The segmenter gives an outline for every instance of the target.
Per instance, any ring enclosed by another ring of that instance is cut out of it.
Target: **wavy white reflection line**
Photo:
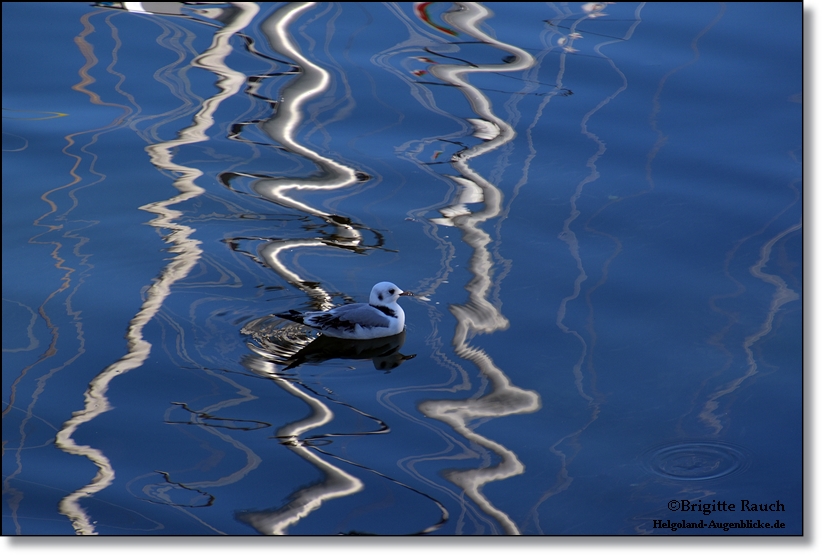
[[[296,384],[279,376],[275,365],[261,359],[251,359],[244,363],[255,373],[269,377],[289,394],[303,401],[310,407],[311,411],[306,418],[281,427],[276,433],[282,444],[316,468],[324,475],[324,481],[298,491],[290,496],[292,500],[282,508],[269,511],[256,511],[241,513],[238,518],[248,523],[261,533],[269,535],[285,535],[289,528],[320,508],[326,501],[351,495],[363,489],[364,485],[361,480],[337,467],[320,457],[315,450],[306,445],[299,437],[333,420],[334,413],[321,401],[305,392]]]
[[[29,323],[25,327],[26,333],[29,343],[27,346],[18,348],[2,348],[2,352],[7,353],[25,352],[36,349],[39,345],[39,340],[33,330],[37,322],[38,315],[27,305],[15,300],[3,298],[2,301],[16,304],[29,312],[30,316]],[[17,329],[23,326],[17,325]]]
[[[360,233],[353,227],[332,219],[333,215],[288,196],[288,191],[325,191],[348,187],[358,182],[357,173],[354,169],[322,155],[300,144],[296,139],[297,130],[304,117],[305,105],[309,100],[327,90],[330,83],[329,73],[304,55],[291,38],[288,29],[302,13],[315,5],[315,3],[294,3],[285,6],[274,13],[262,23],[261,29],[275,51],[293,60],[300,69],[300,73],[280,91],[280,99],[276,113],[259,126],[270,137],[288,150],[313,162],[322,169],[324,175],[304,178],[264,178],[254,183],[253,189],[266,198],[283,206],[321,217],[338,228],[337,235],[345,238],[351,243],[359,243],[361,239]]]
[[[745,286],[731,274],[730,265],[741,247],[753,238],[762,234],[768,229],[800,200],[800,192],[795,186],[798,181],[794,180],[788,185],[794,193],[794,200],[783,208],[758,230],[736,241],[731,249],[726,254],[723,264],[723,273],[735,286],[732,292],[713,296],[709,299],[708,304],[712,310],[724,316],[727,321],[723,328],[708,339],[707,343],[714,346],[720,350],[727,359],[718,372],[723,373],[730,368],[734,358],[731,352],[724,342],[725,337],[733,326],[739,323],[739,316],[731,311],[722,309],[719,305],[719,300],[736,298],[743,294],[746,290]],[[721,423],[714,413],[719,404],[714,404],[707,413],[704,407],[700,413],[702,421],[714,429],[716,434],[722,429]]]
[[[280,255],[291,250],[315,247],[329,247],[328,243],[313,239],[295,239],[268,243],[259,248],[259,255],[266,263],[270,267],[285,280],[294,285],[309,295],[315,302],[315,310],[327,310],[333,307],[331,297],[322,287],[306,285],[306,280],[286,266],[280,259]]]
[[[329,73],[303,55],[290,36],[289,29],[301,14],[316,4],[313,3],[293,3],[280,8],[262,23],[261,28],[274,51],[293,60],[301,70],[297,76],[282,89],[276,113],[262,123],[261,128],[268,136],[289,151],[301,156],[317,165],[321,170],[321,174],[302,178],[258,178],[251,188],[264,198],[283,206],[310,215],[320,217],[335,228],[334,241],[324,241],[314,238],[274,241],[260,248],[259,253],[266,263],[285,280],[310,295],[320,311],[332,307],[331,296],[321,288],[307,285],[307,281],[284,264],[278,257],[288,250],[317,247],[356,246],[362,241],[360,232],[341,218],[290,197],[289,191],[325,191],[348,187],[358,182],[358,175],[354,169],[323,156],[299,143],[296,139],[298,128],[304,117],[305,105],[308,101],[327,90],[330,83]]]
[[[509,516],[495,507],[481,492],[483,486],[489,482],[502,480],[524,473],[525,467],[514,452],[501,444],[481,435],[470,428],[470,423],[482,418],[497,418],[511,415],[537,412],[541,407],[541,399],[538,393],[520,388],[512,384],[508,377],[483,350],[468,346],[467,336],[473,322],[469,319],[458,320],[453,343],[457,355],[473,362],[490,382],[492,391],[480,398],[455,401],[429,401],[420,404],[419,409],[425,415],[448,423],[459,433],[474,443],[492,451],[500,457],[501,462],[494,467],[449,472],[446,477],[463,489],[466,493],[484,512],[497,520],[507,534],[520,534],[519,529]]]
[[[65,452],[86,457],[98,467],[98,472],[89,484],[64,497],[59,504],[59,511],[69,518],[76,532],[83,535],[96,534],[88,516],[79,504],[79,500],[105,489],[112,483],[115,473],[110,461],[100,450],[87,445],[77,445],[72,436],[79,426],[92,420],[111,409],[107,396],[109,385],[114,378],[142,365],[151,351],[151,345],[143,338],[142,330],[156,315],[169,295],[171,285],[186,276],[199,258],[195,240],[193,245],[187,245],[184,238],[177,234],[176,246],[183,249],[194,246],[194,253],[181,250],[176,258],[165,268],[160,277],[147,291],[145,300],[137,314],[131,321],[126,336],[128,343],[128,353],[119,360],[105,369],[91,381],[84,395],[85,401],[84,408],[74,413],[73,417],[65,422],[56,436],[55,444]]]
[[[557,312],[556,324],[564,333],[574,336],[580,343],[581,353],[572,370],[577,390],[580,396],[590,403],[594,402],[593,397],[585,391],[583,384],[582,364],[589,356],[589,348],[587,342],[577,330],[572,329],[564,323],[568,304],[579,297],[583,284],[588,278],[580,252],[579,240],[570,225],[582,214],[576,205],[586,185],[599,179],[600,175],[595,162],[606,152],[606,145],[597,135],[588,129],[588,122],[597,112],[628,88],[628,82],[623,72],[614,64],[613,60],[601,52],[601,47],[629,40],[641,21],[640,12],[645,3],[641,3],[635,12],[636,20],[622,38],[600,43],[593,50],[608,61],[613,70],[619,75],[622,85],[602,100],[597,105],[584,115],[580,124],[581,133],[593,141],[597,146],[597,150],[586,162],[589,173],[576,187],[570,199],[570,212],[563,225],[559,238],[568,245],[571,256],[575,260],[578,272],[574,281],[572,293],[562,299]],[[591,13],[576,20],[570,29],[574,30],[579,23],[591,17]],[[620,249],[617,242],[617,251],[607,262],[603,272],[607,276],[607,266]],[[589,321],[593,320],[593,308],[589,308]],[[593,13],[604,15],[600,8]]]
[[[172,151],[175,147],[209,140],[205,131],[214,125],[213,114],[222,101],[236,93],[244,80],[238,80],[239,74],[227,68],[223,62],[232,50],[228,39],[251,22],[258,9],[254,4],[242,3],[233,20],[217,31],[210,48],[193,62],[214,71],[219,76],[218,85],[220,92],[205,101],[193,118],[193,124],[181,131],[178,139],[146,147],[152,163],[159,169],[181,173],[173,184],[181,193],[167,200],[146,205],[140,208],[157,215],[149,224],[165,231],[172,230],[163,239],[172,245],[169,250],[177,255],[163,270],[146,292],[146,298],[136,316],[130,321],[126,336],[128,353],[105,369],[91,381],[85,395],[84,409],[74,413],[57,434],[55,444],[67,453],[85,456],[98,467],[98,472],[89,484],[63,498],[59,505],[60,512],[68,517],[77,534],[96,534],[94,527],[79,501],[106,488],[112,483],[115,473],[110,461],[101,450],[85,445],[77,445],[72,436],[79,426],[112,409],[107,398],[107,391],[114,378],[143,365],[151,350],[151,344],[143,338],[143,329],[157,314],[170,294],[172,285],[186,277],[201,257],[200,242],[189,237],[195,232],[193,228],[175,222],[183,213],[170,207],[200,195],[205,191],[193,181],[203,173],[195,168],[182,166],[173,162]]]
[[[490,482],[502,480],[521,474],[526,469],[513,451],[471,429],[470,423],[482,418],[495,418],[538,411],[541,406],[540,397],[536,392],[524,390],[512,385],[503,372],[497,368],[485,353],[477,349],[465,349],[470,352],[457,353],[476,363],[493,384],[493,392],[476,399],[425,401],[418,405],[418,410],[426,416],[446,423],[458,433],[473,443],[493,452],[502,460],[494,467],[447,471],[446,478],[458,486],[487,514],[497,520],[507,534],[520,534],[518,527],[508,515],[495,507],[482,493],[483,486]]]
[[[459,3],[461,9],[443,15],[447,22],[459,30],[512,56],[511,62],[503,64],[478,64],[474,65],[436,64],[429,69],[432,75],[459,88],[469,101],[473,111],[480,117],[470,119],[475,131],[485,137],[482,142],[455,155],[450,162],[459,175],[452,178],[462,187],[453,205],[440,210],[445,217],[433,220],[440,225],[453,225],[462,231],[464,240],[473,250],[469,266],[474,277],[466,287],[470,296],[469,304],[452,306],[451,310],[457,318],[469,320],[474,329],[487,333],[507,328],[509,323],[499,310],[487,300],[492,284],[492,256],[487,247],[492,241],[491,236],[480,228],[480,224],[499,215],[501,211],[502,191],[468,165],[470,160],[496,150],[513,140],[516,134],[512,126],[494,113],[490,100],[484,93],[466,81],[464,75],[474,73],[523,71],[534,65],[534,58],[525,50],[497,40],[478,29],[477,25],[492,14],[486,7],[473,3]],[[470,211],[465,203],[483,203],[482,210]]]
[[[774,318],[784,304],[799,299],[799,294],[789,288],[784,280],[777,275],[764,272],[763,269],[769,260],[774,245],[785,236],[802,228],[801,222],[784,230],[765,243],[760,250],[760,258],[750,269],[751,275],[774,286],[775,290],[772,296],[766,316],[758,331],[746,337],[743,342],[743,348],[746,354],[747,368],[745,374],[731,381],[723,388],[710,396],[699,416],[701,420],[713,428],[717,434],[724,428],[715,413],[719,405],[718,400],[739,388],[743,382],[758,372],[758,366],[752,350],[753,345],[771,332]]]
[[[350,186],[358,181],[357,173],[353,169],[321,155],[297,142],[296,133],[304,115],[304,107],[307,101],[327,90],[330,82],[329,73],[302,54],[289,35],[289,28],[303,12],[312,7],[314,3],[293,3],[279,9],[263,22],[261,29],[268,39],[273,50],[292,59],[301,70],[298,76],[283,88],[276,113],[261,124],[262,130],[286,149],[315,163],[322,171],[322,175],[303,178],[261,178],[251,187],[263,197],[286,207],[321,218],[336,228],[336,240],[347,246],[360,244],[361,235],[354,227],[343,222],[337,217],[288,196],[289,191],[326,191]],[[276,510],[247,512],[237,515],[239,519],[248,523],[261,533],[272,535],[288,534],[288,529],[321,507],[326,501],[351,495],[364,488],[361,481],[325,460],[299,439],[302,435],[331,421],[335,415],[323,402],[308,394],[295,384],[278,376],[272,363],[253,358],[246,362],[254,371],[268,376],[283,389],[309,406],[311,412],[306,418],[282,427],[276,432],[283,445],[312,465],[325,476],[322,482],[295,492],[287,505]],[[259,256],[282,278],[304,291],[315,301],[316,308],[323,310],[332,307],[331,297],[323,288],[311,285],[279,259],[290,250],[333,246],[327,241],[307,238],[269,242],[258,249]]]
[[[582,334],[565,323],[569,304],[579,298],[582,291],[582,285],[588,278],[580,251],[579,240],[570,225],[582,214],[576,205],[586,185],[600,178],[596,163],[606,150],[606,145],[597,135],[588,129],[588,122],[597,112],[629,87],[627,78],[611,59],[601,51],[602,47],[629,40],[642,20],[641,12],[646,3],[642,2],[636,8],[634,22],[621,38],[598,43],[593,50],[606,60],[622,81],[622,85],[586,113],[580,123],[581,133],[597,144],[597,149],[586,162],[589,173],[576,187],[569,200],[570,208],[568,217],[564,220],[559,239],[566,243],[577,268],[577,275],[574,280],[572,292],[562,299],[557,310],[556,325],[560,330],[576,339],[580,346],[580,353],[571,370],[577,392],[590,408],[590,415],[585,423],[576,430],[560,438],[548,448],[556,456],[560,464],[555,484],[538,499],[531,509],[529,515],[539,533],[543,533],[540,522],[539,507],[550,498],[568,489],[573,481],[568,469],[570,463],[581,448],[578,441],[583,432],[597,419],[600,412],[599,404],[593,394],[589,394],[585,388],[582,367],[587,359],[590,372],[594,372],[592,358],[597,336],[594,326],[594,310],[590,300],[592,293],[607,280],[609,266],[621,251],[621,243],[615,237],[607,236],[615,242],[616,248],[602,266],[602,277],[599,282],[587,289],[586,300],[588,307],[587,327],[591,338],[590,348]],[[603,16],[604,3],[584,10],[587,14],[576,19],[569,28],[571,41],[567,42],[564,51],[569,52],[577,51],[571,46],[573,40],[582,38],[576,31],[578,25],[589,18]],[[585,225],[587,231],[594,231],[587,224],[613,201],[604,205],[589,218]],[[561,77],[565,70],[565,54],[562,54],[558,83],[561,88]],[[566,453],[561,446],[568,442],[571,454]]]
[[[470,65],[434,64],[430,70],[432,75],[460,89],[479,118],[470,119],[475,135],[483,141],[454,155],[450,163],[459,175],[453,178],[461,187],[453,203],[439,211],[445,216],[431,221],[438,224],[455,226],[463,233],[462,241],[473,249],[468,265],[472,278],[465,287],[469,294],[468,303],[448,307],[457,322],[452,344],[456,355],[474,363],[491,385],[492,392],[475,399],[422,401],[417,409],[426,416],[443,421],[472,443],[496,454],[501,460],[497,466],[447,472],[445,477],[462,489],[484,513],[496,520],[506,534],[520,534],[518,527],[506,513],[497,508],[482,493],[483,486],[489,482],[503,480],[522,473],[525,467],[513,451],[471,429],[470,423],[482,418],[494,418],[537,411],[542,404],[536,392],[524,390],[511,384],[510,380],[485,352],[469,345],[468,335],[477,332],[490,333],[508,328],[509,323],[498,308],[488,300],[493,283],[493,260],[487,246],[492,242],[491,236],[479,227],[482,223],[498,216],[501,212],[502,192],[468,165],[470,160],[496,150],[513,140],[516,134],[512,126],[494,114],[490,100],[478,89],[470,84],[463,76],[478,72],[522,71],[534,65],[534,58],[525,51],[492,38],[476,26],[492,13],[484,7],[474,3],[461,3],[459,10],[445,14],[444,18],[455,28],[481,41],[506,52],[513,57],[511,63]],[[482,202],[482,210],[472,211],[465,205]]]
[[[438,452],[422,456],[413,456],[400,459],[396,464],[420,481],[448,496],[454,496],[453,492],[438,482],[430,479],[415,467],[448,458],[453,460],[476,458],[481,455],[442,430],[437,426],[432,426],[428,418],[420,419],[398,406],[393,400],[396,395],[432,391],[454,392],[470,389],[467,371],[442,353],[436,330],[428,337],[438,359],[437,363],[451,370],[450,380],[436,386],[422,386],[382,390],[378,395],[378,400],[382,405],[406,419],[428,429],[443,440],[445,447]],[[449,218],[470,213],[465,204],[482,201],[482,190],[475,182],[462,177],[448,176],[464,188],[457,193],[456,205],[448,206],[445,218],[437,219],[436,224],[453,226]],[[523,168],[523,176],[514,188],[514,194],[508,201],[509,209],[517,192],[528,180],[528,167],[537,154],[531,136],[542,115],[545,106],[558,92],[546,96],[540,105],[526,135],[530,151]],[[474,125],[476,137],[486,141],[499,137],[499,127],[486,121],[472,118],[470,122]],[[451,271],[448,260],[453,257],[453,247],[443,242],[442,277],[431,285],[431,290],[435,290]],[[502,519],[511,530],[511,519],[491,507],[486,507],[488,513],[496,519]],[[410,39],[397,47],[417,48],[424,39],[411,35],[415,40]],[[531,91],[539,86],[535,79],[538,71],[534,68],[532,79],[526,79],[526,90]],[[450,117],[452,114],[442,114],[431,99],[426,103],[421,100],[432,112]],[[507,104],[512,121],[517,116],[510,108],[526,95],[522,94]],[[506,471],[513,474],[521,471],[518,460],[507,466]],[[387,56],[383,55],[373,63],[389,70],[394,69],[382,60]],[[464,489],[472,489],[472,500],[479,497],[479,486],[475,489],[465,482]],[[454,499],[462,505],[464,513],[471,510],[462,497]],[[431,94],[426,88],[418,92],[416,87],[411,90],[419,98],[420,94]],[[495,443],[484,446],[493,451],[501,446]],[[556,81],[558,90],[562,88],[561,71]],[[397,150],[403,152],[409,151],[410,142]],[[417,210],[418,215],[427,213],[432,207]],[[427,234],[437,241],[436,233],[425,230]],[[547,48],[538,59],[544,58],[552,48]],[[502,219],[497,219],[497,230],[502,225]],[[409,33],[413,33],[413,28],[403,19],[409,29]],[[432,318],[440,318],[432,309]],[[500,214],[507,218],[508,209]],[[398,19],[405,15],[398,10]],[[502,275],[498,275],[497,282],[502,279]],[[488,526],[494,526],[487,519]],[[545,29],[544,33],[554,33]],[[444,251],[450,247],[450,252]],[[461,383],[456,380],[462,378]]]

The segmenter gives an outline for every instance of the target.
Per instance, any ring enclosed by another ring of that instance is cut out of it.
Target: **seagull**
[[[412,292],[402,290],[391,282],[380,282],[373,287],[368,303],[357,303],[344,305],[325,311],[316,311],[301,313],[293,309],[286,313],[275,314],[276,316],[314,328],[329,336],[344,339],[364,340],[392,336],[400,333],[404,330],[405,314],[397,302],[400,296],[413,296]]]

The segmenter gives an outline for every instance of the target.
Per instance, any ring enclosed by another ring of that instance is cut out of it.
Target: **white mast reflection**
[[[474,277],[465,287],[469,294],[468,303],[448,307],[458,322],[452,342],[458,356],[473,362],[491,385],[491,392],[475,399],[423,401],[418,407],[424,415],[448,423],[457,433],[500,456],[501,462],[493,467],[447,472],[446,477],[461,488],[486,513],[498,521],[507,534],[519,534],[519,528],[508,515],[495,507],[481,492],[487,482],[503,480],[522,473],[525,468],[513,451],[471,429],[471,423],[479,419],[529,413],[539,410],[541,403],[538,393],[517,387],[484,351],[469,344],[469,336],[477,332],[489,333],[507,328],[510,324],[497,307],[488,300],[492,285],[493,263],[488,247],[491,242],[491,236],[479,227],[483,223],[501,213],[502,192],[468,165],[471,159],[491,152],[514,139],[515,133],[511,125],[494,114],[490,101],[483,92],[466,81],[463,76],[472,73],[514,71],[522,71],[534,65],[533,57],[524,50],[496,40],[480,30],[477,26],[492,13],[480,4],[459,2],[460,9],[444,14],[446,21],[455,28],[510,55],[510,62],[503,64],[434,64],[430,69],[432,75],[457,87],[465,94],[478,118],[469,120],[475,128],[474,135],[484,141],[455,155],[450,162],[460,175],[451,178],[461,187],[454,204],[440,210],[443,217],[432,220],[436,224],[454,226],[462,232],[464,242],[473,249],[468,269]],[[484,207],[474,212],[465,205],[482,202]]]
[[[281,90],[276,113],[261,124],[261,129],[282,147],[314,163],[320,170],[319,175],[296,178],[257,178],[251,188],[263,197],[282,206],[322,219],[336,229],[330,239],[311,238],[271,241],[259,248],[259,256],[283,279],[307,293],[314,301],[315,307],[322,310],[332,307],[331,297],[325,290],[288,267],[280,258],[283,253],[297,249],[322,247],[357,248],[362,240],[360,232],[343,217],[323,211],[290,196],[291,192],[327,191],[352,186],[361,180],[355,169],[321,155],[296,141],[296,136],[308,100],[324,92],[331,82],[328,72],[304,56],[289,35],[289,28],[301,14],[316,4],[312,3],[291,3],[277,10],[261,24],[261,28],[274,51],[294,61],[301,71]],[[327,405],[277,373],[275,365],[261,358],[249,358],[243,362],[250,370],[270,378],[287,392],[309,405],[310,413],[306,418],[283,427],[276,434],[282,444],[323,473],[323,480],[294,493],[286,506],[275,510],[239,513],[238,519],[248,523],[261,533],[272,535],[287,534],[288,529],[332,499],[353,494],[364,488],[360,480],[328,462],[300,439],[306,433],[331,421],[335,415]]]
[[[289,503],[280,509],[268,511],[245,512],[238,515],[238,519],[248,523],[261,533],[269,535],[287,535],[287,529],[321,507],[324,502],[332,499],[351,495],[363,489],[363,483],[356,477],[331,464],[318,455],[316,451],[302,441],[300,437],[332,420],[335,414],[321,401],[305,392],[296,384],[280,376],[276,365],[261,358],[249,358],[244,361],[244,365],[257,374],[267,376],[288,393],[306,403],[310,409],[310,414],[305,418],[282,427],[275,433],[282,444],[315,467],[321,472],[324,478],[321,482],[307,487],[293,494]]]
[[[273,14],[262,23],[261,28],[275,51],[293,60],[301,71],[280,93],[280,100],[276,113],[270,118],[261,124],[261,128],[273,139],[288,150],[313,162],[321,169],[321,175],[299,178],[264,178],[254,183],[253,189],[266,198],[284,206],[312,215],[320,217],[336,227],[336,239],[347,245],[359,244],[361,237],[359,232],[350,225],[341,222],[340,217],[318,209],[288,196],[289,191],[326,191],[351,186],[359,181],[357,172],[352,168],[326,157],[298,143],[295,136],[298,127],[303,118],[304,105],[310,99],[325,91],[329,87],[330,80],[328,72],[304,56],[293,42],[288,33],[288,26],[314,3],[294,3],[286,6]]]
[[[86,457],[98,467],[98,472],[89,484],[64,497],[59,504],[59,511],[70,519],[77,534],[96,535],[95,527],[80,503],[81,499],[95,494],[107,488],[114,481],[115,471],[110,461],[103,452],[88,445],[77,445],[72,437],[79,426],[112,409],[107,396],[109,386],[114,378],[143,365],[151,352],[151,344],[144,339],[142,331],[157,314],[170,294],[171,287],[186,276],[198,262],[202,253],[200,242],[190,237],[195,229],[176,222],[183,213],[170,207],[201,195],[205,191],[194,182],[203,173],[196,168],[173,163],[173,150],[179,146],[208,140],[206,131],[214,125],[213,114],[221,103],[238,92],[244,80],[244,75],[227,67],[224,61],[231,52],[230,37],[247,26],[259,10],[258,5],[251,3],[236,3],[224,25],[216,31],[211,46],[191,63],[209,69],[217,75],[219,92],[204,102],[193,118],[193,123],[179,132],[178,138],[146,147],[152,162],[158,169],[180,174],[173,184],[180,193],[167,200],[146,205],[141,208],[158,216],[148,223],[162,230],[167,241],[176,255],[147,290],[143,304],[129,324],[126,336],[128,352],[120,359],[106,368],[91,381],[87,390],[83,409],[76,411],[57,434],[55,444],[65,452]],[[251,457],[244,472],[250,471],[260,461]]]
[[[281,253],[295,249],[326,247],[356,248],[363,242],[360,232],[344,217],[321,210],[290,196],[291,192],[328,191],[352,186],[360,181],[360,174],[353,168],[321,155],[298,142],[296,136],[299,125],[303,119],[306,101],[326,91],[331,81],[328,72],[310,60],[302,53],[289,35],[289,26],[304,12],[315,5],[314,3],[291,3],[276,11],[262,23],[261,28],[274,51],[294,61],[301,71],[281,90],[276,113],[261,124],[261,128],[269,137],[287,150],[299,155],[312,162],[320,169],[319,175],[294,178],[257,178],[251,188],[263,197],[282,206],[322,219],[335,228],[331,239],[305,238],[269,242],[258,251],[269,266],[288,282],[309,294],[315,301],[317,309],[323,310],[332,307],[329,294],[287,267],[278,257]]]

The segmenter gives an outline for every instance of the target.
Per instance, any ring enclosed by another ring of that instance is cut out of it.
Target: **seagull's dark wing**
[[[275,316],[302,324],[304,323],[303,321],[304,315],[297,311],[292,309],[287,313],[275,313]]]

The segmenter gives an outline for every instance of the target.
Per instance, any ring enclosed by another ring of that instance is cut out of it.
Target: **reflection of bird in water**
[[[274,315],[320,330],[324,335],[336,338],[360,340],[374,339],[396,335],[404,330],[405,315],[403,310],[397,303],[399,296],[412,296],[413,293],[403,291],[391,282],[380,282],[373,287],[370,296],[369,303],[359,303],[343,305],[326,311],[317,311],[301,313],[295,310]]]
[[[289,365],[283,370],[290,370],[304,363],[317,364],[334,358],[347,359],[371,359],[376,369],[387,371],[394,369],[407,360],[414,358],[416,354],[404,355],[398,351],[404,343],[406,335],[404,329],[401,333],[387,337],[354,341],[326,336],[320,336],[301,349],[296,353],[280,363]]]
[[[332,359],[371,359],[376,369],[388,372],[416,355],[405,355],[399,352],[404,343],[406,335],[404,330],[398,334],[391,336],[366,340],[354,340],[335,338],[320,334],[306,335],[295,330],[282,327],[282,319],[270,315],[255,320],[244,326],[242,333],[253,337],[254,340],[246,345],[263,360],[284,366],[283,370],[290,370],[304,363],[319,364]]]

